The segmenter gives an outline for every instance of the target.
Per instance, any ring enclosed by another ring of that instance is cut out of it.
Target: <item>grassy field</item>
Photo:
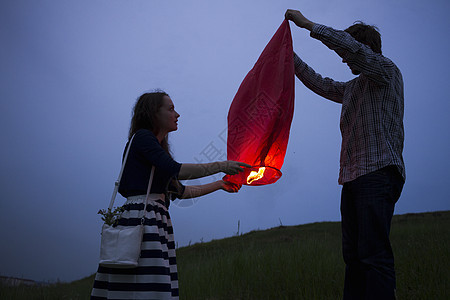
[[[181,248],[177,252],[181,299],[259,299],[341,299],[345,266],[341,257],[340,222],[325,222],[295,226],[284,226],[262,231],[255,231],[242,235]],[[427,300],[450,299],[450,211],[429,213],[400,215],[394,216],[392,227],[391,238],[396,258],[397,284],[397,299],[422,299]],[[44,287],[0,287],[0,299],[88,299],[93,280],[93,275],[75,282]]]

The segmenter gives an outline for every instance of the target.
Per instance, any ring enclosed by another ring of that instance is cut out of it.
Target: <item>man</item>
[[[295,75],[312,91],[328,99],[342,104],[340,124],[342,139],[340,162],[339,184],[343,185],[341,199],[343,256],[346,266],[344,289],[344,299],[395,299],[395,280],[394,259],[389,238],[390,226],[395,204],[401,193],[405,178],[405,170],[402,154],[404,137],[403,120],[404,107],[402,74],[393,62],[381,54],[381,36],[375,28],[362,23],[353,25],[344,31],[313,23],[296,10],[287,10],[285,18],[292,21],[298,26],[311,32],[311,37],[318,39],[329,48],[337,53],[357,77],[347,82],[339,82],[320,76],[294,53]]]

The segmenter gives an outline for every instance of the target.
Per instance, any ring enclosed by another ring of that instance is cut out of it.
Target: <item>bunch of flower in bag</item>
[[[113,226],[117,226],[119,218],[124,210],[125,209],[121,206],[122,207],[115,207],[113,211],[109,208],[106,210],[107,209],[102,209],[98,211],[98,214],[102,215],[102,219],[105,223],[105,224]]]

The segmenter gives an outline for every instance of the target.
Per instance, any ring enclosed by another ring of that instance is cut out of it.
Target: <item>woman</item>
[[[220,180],[207,184],[195,186],[183,186],[178,180],[199,178],[222,172],[229,174],[237,174],[250,165],[238,162],[228,161],[199,164],[180,164],[171,158],[167,138],[169,132],[177,130],[177,121],[180,115],[175,111],[171,98],[164,92],[144,93],[137,101],[134,108],[129,134],[129,141],[134,134],[129,154],[120,183],[119,193],[128,199],[124,205],[124,210],[119,221],[119,225],[128,226],[136,225],[136,221],[143,212],[151,169],[155,165],[155,172],[151,189],[152,196],[148,203],[145,215],[145,228],[138,268],[115,269],[99,266],[95,279],[91,299],[178,299],[178,281],[174,239],[172,225],[168,211],[169,201],[178,198],[182,199],[202,196],[220,189],[230,192],[237,192],[240,187]]]

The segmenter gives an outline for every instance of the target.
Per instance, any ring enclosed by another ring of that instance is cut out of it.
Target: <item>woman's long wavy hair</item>
[[[155,91],[157,92],[145,93],[138,98],[134,106],[132,116],[130,128],[128,138],[129,139],[140,129],[147,129],[151,131],[156,135],[158,134],[160,129],[157,123],[157,115],[159,110],[163,104],[163,100],[164,96],[169,96],[166,92],[162,91]],[[168,141],[168,135],[162,140],[161,145],[166,152],[170,154],[170,149]]]

